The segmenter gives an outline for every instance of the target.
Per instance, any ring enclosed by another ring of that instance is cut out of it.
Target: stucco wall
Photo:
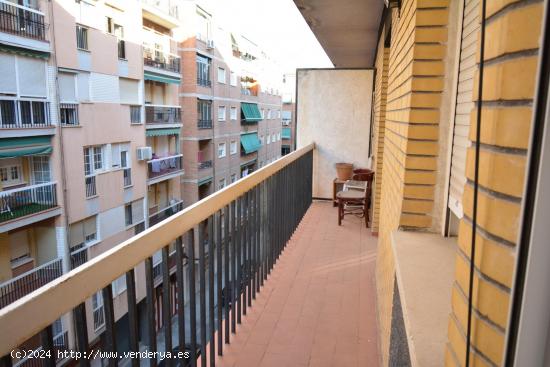
[[[355,167],[368,167],[368,160],[372,94],[374,70],[317,69],[319,70],[297,70],[297,148],[302,147],[314,141],[317,147],[314,157],[313,196],[321,198],[332,198],[332,182],[336,175],[334,164],[338,162],[346,162],[353,163]]]

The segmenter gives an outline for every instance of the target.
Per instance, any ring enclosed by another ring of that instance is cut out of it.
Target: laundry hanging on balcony
[[[244,120],[248,122],[254,122],[261,121],[262,117],[259,109],[257,104],[253,103],[248,103],[242,102],[241,104],[241,108],[243,117],[243,121]]]
[[[250,133],[246,134],[242,134],[241,137],[241,145],[244,150],[245,153],[248,154],[258,151],[261,146],[257,133]]]
[[[52,150],[51,141],[51,136],[36,136],[34,137],[30,137],[8,138],[0,139],[0,158],[14,158],[26,156],[51,154]]]

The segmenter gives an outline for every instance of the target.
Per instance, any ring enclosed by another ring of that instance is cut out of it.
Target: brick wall
[[[373,108],[374,117],[373,136],[373,166],[375,171],[372,212],[372,231],[376,234],[379,230],[380,198],[381,197],[382,177],[383,154],[384,148],[385,124],[387,92],[388,69],[389,53],[389,48],[384,47],[384,41],[382,38],[379,42],[375,64],[376,72],[374,101]]]
[[[515,262],[516,244],[520,223],[520,210],[525,174],[532,109],[532,101],[535,91],[536,75],[543,9],[542,1],[502,1],[491,0],[487,2],[485,60],[482,101],[481,143],[476,250],[476,270],[474,279],[472,333],[472,365],[502,365],[511,288]],[[466,167],[467,182],[463,197],[464,217],[460,224],[456,265],[456,279],[452,294],[452,311],[449,321],[449,340],[446,356],[446,366],[465,365],[467,314],[467,302],[472,230],[471,226],[475,153],[473,147],[468,151]],[[477,109],[473,109],[471,116],[470,140],[475,142],[476,132]],[[479,101],[478,90],[478,76],[474,88],[474,100]]]
[[[448,11],[448,0],[404,0],[400,10],[394,9],[392,16],[392,30],[388,66],[388,82],[381,192],[380,217],[380,236],[377,265],[377,281],[378,309],[383,365],[388,365],[391,313],[395,266],[393,261],[390,240],[391,232],[399,228],[414,229],[429,229],[432,223],[431,216],[433,205],[439,130],[439,111],[443,87],[444,65],[443,59],[446,51]]]

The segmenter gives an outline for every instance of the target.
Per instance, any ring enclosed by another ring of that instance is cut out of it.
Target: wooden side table
[[[341,180],[337,178],[336,177],[333,181],[333,207],[337,207],[338,205],[338,201],[336,195],[338,192],[343,190],[343,187],[346,181],[345,180]]]

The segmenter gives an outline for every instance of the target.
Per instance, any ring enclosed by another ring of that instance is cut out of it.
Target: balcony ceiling
[[[293,0],[334,65],[339,68],[358,68],[373,67],[379,26],[384,4],[384,0]]]

